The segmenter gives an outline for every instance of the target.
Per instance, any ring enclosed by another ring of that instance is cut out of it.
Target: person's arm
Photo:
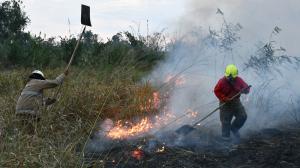
[[[219,81],[215,87],[214,90],[214,92],[217,98],[222,102],[226,102],[230,100],[231,99],[227,97],[223,92],[223,85],[222,80],[219,80]]]
[[[56,99],[52,98],[44,98],[44,100],[43,100],[45,105],[48,106],[56,102]]]
[[[250,92],[250,88],[248,84],[241,78],[239,78],[239,82],[241,86],[242,93],[247,94]]]
[[[60,75],[55,79],[53,80],[41,80],[39,81],[39,85],[40,89],[45,89],[57,87],[58,85],[62,84],[65,77],[65,73],[64,73]]]

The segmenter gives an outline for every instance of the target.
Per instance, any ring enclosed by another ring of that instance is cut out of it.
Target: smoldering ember
[[[154,167],[253,168],[295,168],[300,167],[300,81],[298,77],[300,65],[299,48],[297,44],[300,37],[296,30],[299,26],[300,2],[283,0],[263,1],[216,0],[160,1],[87,1],[82,4],[80,0],[50,1],[40,1],[2,0],[0,4],[0,135],[0,167],[125,167]]]

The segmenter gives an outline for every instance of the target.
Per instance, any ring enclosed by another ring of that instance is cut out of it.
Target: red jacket
[[[233,83],[230,83],[228,79],[225,78],[227,77],[224,77],[220,79],[214,89],[214,92],[215,94],[221,102],[225,102],[229,100],[234,96],[240,92],[243,89],[249,86],[245,83],[242,78],[238,77],[236,77]],[[244,92],[248,93],[250,89],[248,89]],[[236,97],[239,98],[240,96]]]

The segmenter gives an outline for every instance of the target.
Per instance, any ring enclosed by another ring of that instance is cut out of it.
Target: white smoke
[[[253,86],[249,95],[243,95],[241,99],[247,111],[248,119],[241,131],[246,134],[248,129],[259,130],[265,128],[278,126],[298,120],[300,123],[300,97],[300,81],[298,77],[298,70],[294,67],[300,66],[290,61],[272,63],[267,71],[261,69],[245,68],[251,57],[256,56],[259,49],[269,42],[275,40],[272,44],[275,50],[284,47],[287,51],[276,51],[275,57],[282,55],[300,55],[296,43],[299,38],[299,34],[294,34],[295,30],[300,22],[294,22],[295,17],[299,16],[300,1],[284,0],[228,0],[224,1],[218,0],[201,1],[197,0],[189,0],[186,10],[186,14],[178,21],[178,28],[175,32],[173,43],[169,45],[167,59],[158,66],[146,79],[159,86],[162,93],[170,87],[174,89],[170,93],[167,106],[176,117],[180,117],[189,111],[196,111],[199,115],[195,118],[185,117],[181,120],[176,120],[173,125],[169,125],[166,129],[176,129],[185,124],[193,124],[196,120],[206,116],[210,111],[219,106],[219,103],[213,92],[214,87],[217,82],[224,74],[224,70],[227,64],[234,63],[239,67],[239,75],[249,84]],[[194,130],[195,135],[190,134],[184,137],[162,134],[158,136],[162,142],[169,142],[168,145],[200,145],[205,142],[205,138],[211,134],[220,134],[219,111],[201,123],[200,135]],[[90,153],[108,150],[107,147],[115,145],[113,141],[97,140],[88,143],[87,149]],[[175,87],[165,83],[171,76],[180,80],[180,85]],[[156,141],[150,140],[146,150],[156,148]],[[104,124],[102,129],[111,128],[112,122],[108,121],[108,127]],[[207,137],[208,144],[212,144],[212,138]],[[275,10],[279,5],[281,10]],[[159,127],[159,131],[166,130]],[[201,131],[208,131],[207,134]]]
[[[170,47],[169,57],[155,69],[149,78],[157,83],[163,83],[169,76],[182,77],[185,79],[185,84],[176,88],[170,96],[169,103],[170,110],[177,116],[181,116],[189,109],[195,110],[200,114],[198,118],[203,117],[219,105],[218,101],[213,92],[214,87],[217,82],[224,74],[224,70],[227,64],[234,63],[240,68],[240,76],[249,84],[253,86],[250,94],[241,98],[248,115],[248,119],[244,128],[259,129],[267,127],[273,127],[287,122],[291,122],[291,102],[299,99],[300,91],[296,88],[300,85],[300,80],[296,78],[298,71],[291,66],[297,67],[296,63],[279,63],[272,65],[268,71],[262,71],[251,68],[246,68],[246,64],[253,55],[268,42],[275,39],[277,43],[272,43],[276,49],[281,47],[280,42],[286,44],[285,41],[296,41],[297,37],[293,37],[281,32],[294,29],[294,23],[287,25],[279,25],[276,23],[291,23],[291,21],[284,20],[280,22],[276,22],[272,17],[267,19],[265,15],[270,15],[284,19],[291,19],[281,15],[283,11],[274,12],[275,5],[281,4],[284,12],[290,9],[287,6],[299,4],[300,2],[292,1],[239,1],[235,0],[223,1],[218,0],[206,1],[195,1],[189,1],[186,13],[179,21],[179,27],[174,42]],[[220,126],[218,112],[204,122],[203,125],[211,128]],[[288,45],[284,48],[293,50],[281,51],[275,52],[279,55],[283,55],[291,53],[298,54],[294,46]],[[182,121],[189,125],[194,121],[189,119]],[[278,32],[274,29],[277,25],[279,29]],[[254,9],[260,10],[255,14]],[[293,6],[290,11],[296,10]],[[279,27],[286,28],[281,31]]]
[[[238,22],[244,27],[242,33],[243,41],[254,43],[258,41],[264,41],[269,40],[270,30],[277,26],[283,29],[279,40],[278,41],[281,45],[286,47],[289,55],[299,56],[300,52],[297,41],[300,37],[300,33],[298,33],[298,29],[300,26],[300,18],[298,17],[300,14],[300,1],[292,0],[225,0],[227,1],[219,0],[209,0],[205,1],[201,0],[187,0],[185,13],[179,20],[179,26],[174,26],[176,31],[182,32],[180,31],[186,32],[186,30],[190,30],[200,26],[207,30],[209,26],[217,27],[221,24],[221,17],[216,17],[217,8],[221,9],[227,19],[234,23]]]

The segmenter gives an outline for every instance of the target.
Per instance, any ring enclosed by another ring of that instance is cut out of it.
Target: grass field
[[[128,120],[151,113],[157,113],[153,108],[143,109],[140,107],[147,107],[155,89],[148,83],[136,82],[140,74],[135,73],[125,69],[118,69],[108,72],[99,72],[95,70],[84,70],[74,68],[70,73],[63,85],[57,101],[54,105],[43,111],[42,117],[40,122],[36,123],[36,135],[31,135],[26,133],[15,116],[15,107],[17,99],[22,89],[26,83],[28,75],[32,70],[24,69],[5,71],[0,72],[0,99],[1,113],[0,124],[1,128],[0,159],[0,167],[74,167],[80,164],[81,156],[78,152],[83,146],[94,128],[97,128],[98,122],[106,118],[111,118],[114,120]],[[47,68],[44,72],[48,78],[55,78],[63,70],[59,69],[51,70]],[[46,95],[52,97],[56,90],[47,90]]]

